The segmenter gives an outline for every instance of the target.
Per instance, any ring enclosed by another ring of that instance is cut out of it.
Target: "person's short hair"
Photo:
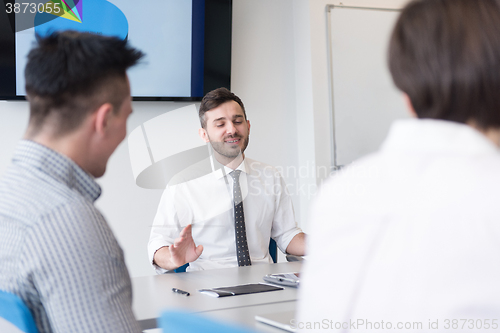
[[[403,9],[392,33],[389,48],[389,66],[395,85],[408,95],[418,117],[447,120],[462,123],[472,121],[481,129],[500,128],[500,6],[498,0],[414,0]]]
[[[230,101],[234,101],[238,103],[242,109],[244,114],[245,120],[247,119],[245,109],[243,103],[240,98],[226,88],[222,87],[211,91],[204,96],[201,102],[199,110],[199,117],[202,128],[206,128],[206,124],[205,113],[217,107],[226,102]]]
[[[29,52],[27,64],[25,70],[26,92],[30,105],[30,126],[36,130],[40,129],[47,119],[51,118],[51,125],[56,126],[52,130],[59,135],[70,132],[79,126],[87,115],[96,108],[105,103],[109,102],[117,112],[128,93],[126,86],[126,70],[137,63],[144,55],[141,51],[129,46],[126,41],[113,37],[107,37],[90,33],[82,33],[74,31],[54,32],[45,38],[37,36],[37,45]]]

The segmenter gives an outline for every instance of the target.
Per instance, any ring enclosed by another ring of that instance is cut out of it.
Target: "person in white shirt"
[[[148,246],[149,259],[158,273],[163,273],[189,263],[187,271],[251,265],[257,263],[273,263],[269,251],[269,242],[273,237],[281,251],[295,255],[304,255],[305,243],[305,235],[297,226],[294,215],[292,202],[286,190],[286,185],[276,169],[260,162],[246,158],[244,153],[249,141],[250,125],[241,99],[225,88],[220,88],[208,93],[201,102],[199,114],[202,127],[199,131],[199,136],[213,147],[212,172],[196,175],[200,165],[194,165],[182,174],[190,174],[189,180],[176,179],[170,182],[162,196],[154,222]],[[237,243],[236,238],[245,238],[243,248],[247,247],[248,263],[241,262],[238,253],[241,243]],[[236,218],[244,216],[243,226],[236,225]],[[235,169],[239,175],[236,180],[233,173]],[[234,214],[243,210],[242,214]],[[237,208],[240,203],[243,207]]]
[[[366,332],[377,331],[474,331],[500,328],[500,220],[500,2],[493,0],[417,0],[411,2],[403,9],[392,34],[389,49],[389,67],[395,84],[403,93],[409,109],[415,118],[395,122],[380,150],[359,160],[334,176],[323,185],[311,211],[308,257],[301,278],[298,315],[292,324],[301,331],[311,332],[318,331]]]

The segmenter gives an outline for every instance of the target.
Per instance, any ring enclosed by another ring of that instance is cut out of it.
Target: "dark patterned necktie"
[[[247,241],[245,223],[242,198],[239,180],[239,177],[241,172],[240,170],[236,170],[230,173],[230,174],[233,179],[233,191],[234,211],[235,227],[236,247],[238,263],[238,266],[247,266],[251,265],[251,263]]]

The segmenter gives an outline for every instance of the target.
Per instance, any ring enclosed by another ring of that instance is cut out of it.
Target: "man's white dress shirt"
[[[395,122],[380,151],[364,158],[337,174],[324,185],[312,209],[308,255],[301,281],[299,312],[296,326],[308,332],[318,331],[367,332],[403,328],[398,331],[462,331],[478,331],[477,319],[488,320],[491,328],[493,318],[500,327],[500,156],[498,148],[481,133],[466,125],[446,121],[409,119]],[[453,326],[455,318],[460,326]],[[467,319],[465,327],[460,319]],[[433,329],[437,320],[439,329]]]
[[[238,266],[237,261],[235,240],[233,192],[233,181],[228,172],[234,171],[224,166],[213,172],[191,180],[167,187],[162,196],[154,222],[148,246],[149,260],[153,262],[154,253],[162,247],[171,245],[185,226],[192,223],[192,231],[195,244],[204,246],[204,251],[198,259],[190,264],[187,270],[200,270]],[[283,253],[294,236],[301,232],[296,223],[291,199],[286,190],[286,185],[278,171],[272,167],[246,157],[236,170],[241,170],[240,181],[243,203],[248,244],[252,264],[265,263],[273,263],[269,253],[269,239],[273,238]],[[163,273],[167,271],[155,265],[157,273]]]

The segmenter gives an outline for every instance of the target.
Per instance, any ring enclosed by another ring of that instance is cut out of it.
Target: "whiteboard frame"
[[[331,11],[336,8],[366,9],[371,10],[396,11],[400,11],[410,0],[341,0],[337,0],[325,6],[326,24],[326,31],[328,78],[329,109],[331,120],[331,129],[330,133],[331,149],[331,154],[333,170],[340,170],[343,166],[337,164],[337,152],[335,132],[335,121],[334,98],[334,89],[333,84],[334,80],[333,65],[333,57],[331,41],[332,37],[331,32]]]

